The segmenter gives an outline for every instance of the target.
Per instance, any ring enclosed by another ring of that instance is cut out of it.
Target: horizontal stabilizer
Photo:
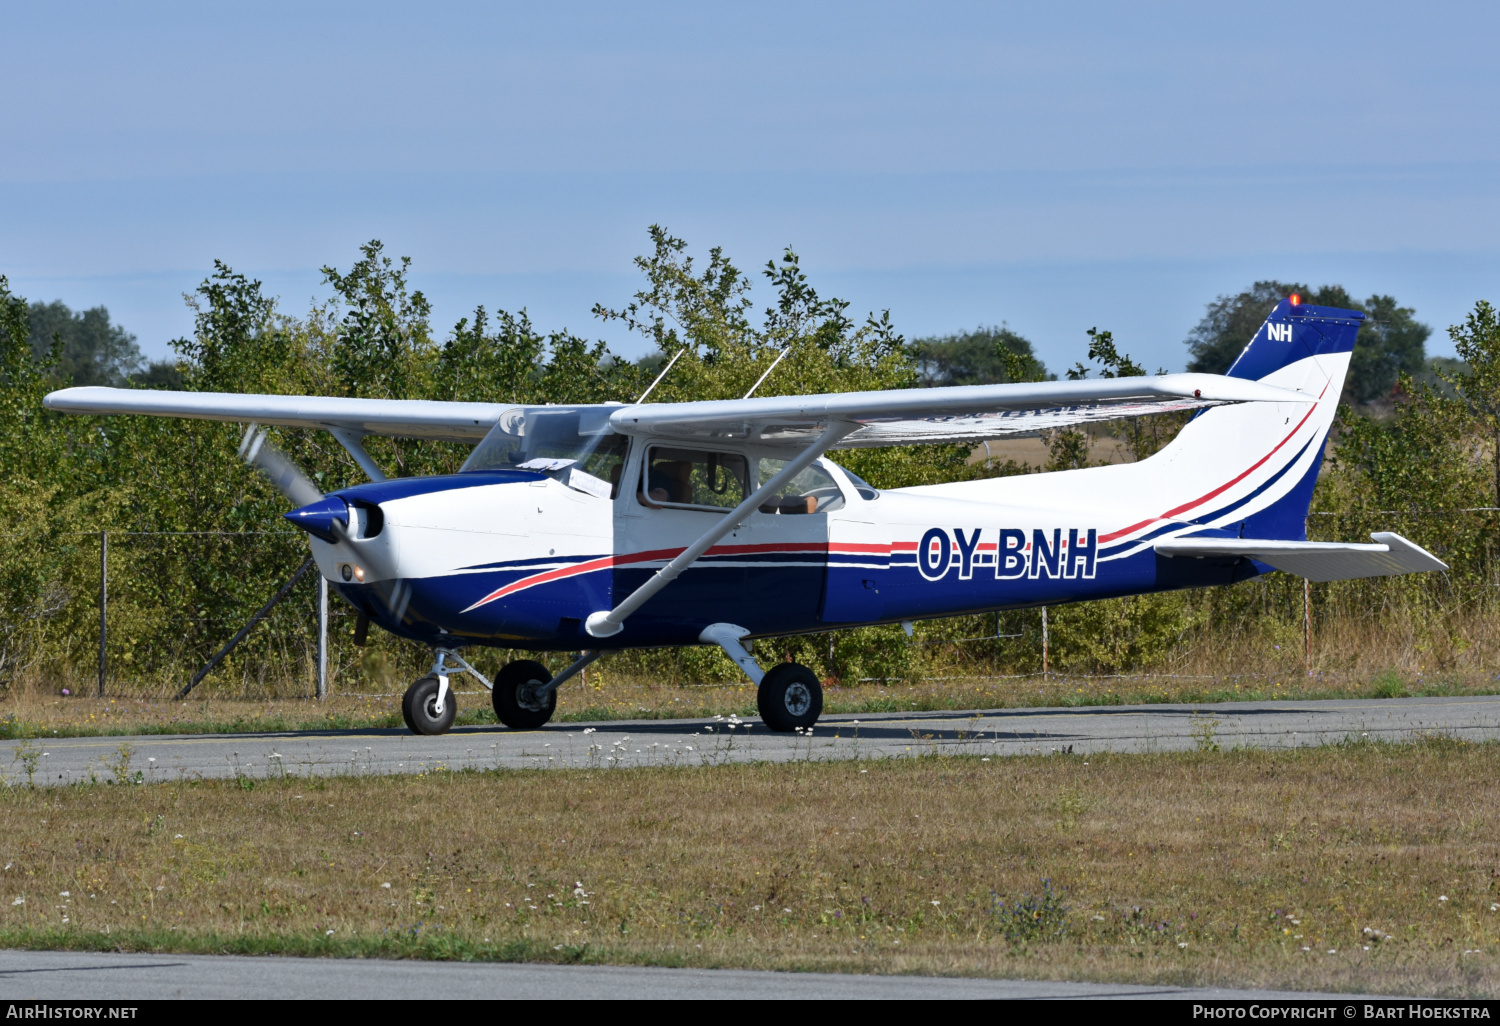
[[[1449,569],[1446,565],[1424,549],[1395,533],[1378,532],[1371,535],[1376,544],[1359,544],[1282,540],[1193,537],[1165,540],[1155,545],[1155,552],[1168,557],[1189,557],[1232,556],[1252,558],[1283,571],[1318,582],[1404,574]]]

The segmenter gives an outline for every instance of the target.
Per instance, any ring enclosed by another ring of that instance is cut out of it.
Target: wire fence
[[[153,688],[184,686],[286,583],[307,558],[306,538],[296,531],[65,531],[47,537],[0,535],[0,685],[37,673],[106,694],[148,683]],[[320,586],[317,574],[307,574],[254,627],[216,673],[215,688],[251,692],[317,690]],[[351,633],[343,624],[354,612],[341,604],[329,608],[330,636]],[[349,663],[354,654],[343,644],[329,647],[329,665],[335,671]]]
[[[46,535],[0,534],[0,688],[29,676],[106,694],[176,690],[187,684],[288,581],[308,557],[305,534],[284,530],[204,531],[69,531]],[[1364,541],[1371,530],[1396,529],[1450,563],[1450,572],[1308,585],[1283,573],[1260,579],[1252,586],[1187,598],[1207,609],[1207,631],[1225,640],[1273,621],[1303,634],[1310,664],[1313,633],[1332,624],[1370,621],[1397,608],[1432,621],[1495,610],[1500,589],[1500,506],[1451,510],[1318,511],[1307,516],[1307,535],[1314,540]],[[312,571],[299,580],[208,676],[203,686],[220,695],[315,695],[319,684],[320,576]],[[1083,633],[1121,629],[1089,620],[1085,606],[1051,624],[1053,653],[1041,647],[1037,610],[927,625],[912,644],[917,662],[901,672],[930,679],[964,671],[947,655],[958,649],[973,653],[974,669],[984,675],[1028,674],[1045,667],[1050,656]],[[336,599],[327,606],[326,682],[347,681],[350,692],[389,694],[424,666],[427,653],[373,631],[364,651],[353,646],[354,610]],[[1115,642],[1117,668],[1098,655],[1093,673],[1150,670],[1151,652],[1123,649]],[[830,663],[847,655],[831,639],[825,643]],[[850,680],[885,679],[868,671],[836,674]],[[648,669],[665,657],[642,654],[635,658]],[[691,674],[694,663],[680,662],[680,672]],[[849,639],[839,646],[876,643]],[[1092,647],[1107,656],[1107,642]]]

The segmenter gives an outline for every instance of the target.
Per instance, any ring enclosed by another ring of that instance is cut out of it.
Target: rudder
[[[1304,539],[1306,517],[1355,340],[1364,317],[1362,312],[1303,304],[1294,296],[1278,303],[1226,374],[1305,393],[1312,405],[1250,403],[1202,411],[1160,454],[1162,470],[1172,478],[1221,483],[1173,509],[1168,514],[1246,537]]]
[[[1351,353],[1360,327],[1365,316],[1362,312],[1303,304],[1295,295],[1279,302],[1227,372],[1227,376],[1253,380],[1264,380],[1286,367],[1310,357]],[[1337,388],[1342,389],[1342,375]]]

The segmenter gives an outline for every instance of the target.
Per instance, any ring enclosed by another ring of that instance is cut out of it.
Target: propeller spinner
[[[284,516],[286,520],[317,538],[334,545],[348,545],[359,539],[372,537],[380,532],[383,519],[377,506],[362,504],[355,508],[338,495],[325,495],[269,438],[267,432],[252,423],[243,437],[239,452],[242,459],[257,470],[296,507]],[[396,621],[403,619],[411,596],[409,583],[398,578],[386,578],[374,583],[374,591]],[[359,564],[368,562],[371,554],[363,553],[356,557]],[[358,571],[358,580],[364,581],[363,571]]]

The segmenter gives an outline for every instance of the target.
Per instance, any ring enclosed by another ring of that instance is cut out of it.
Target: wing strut
[[[618,634],[627,618],[757,509],[768,496],[772,495],[845,436],[858,428],[859,424],[831,421],[815,441],[692,544],[610,611],[596,611],[585,620],[585,630],[593,637],[604,638]]]
[[[363,433],[340,427],[329,426],[327,430],[345,449],[373,482],[380,482],[388,479],[363,446]]]

